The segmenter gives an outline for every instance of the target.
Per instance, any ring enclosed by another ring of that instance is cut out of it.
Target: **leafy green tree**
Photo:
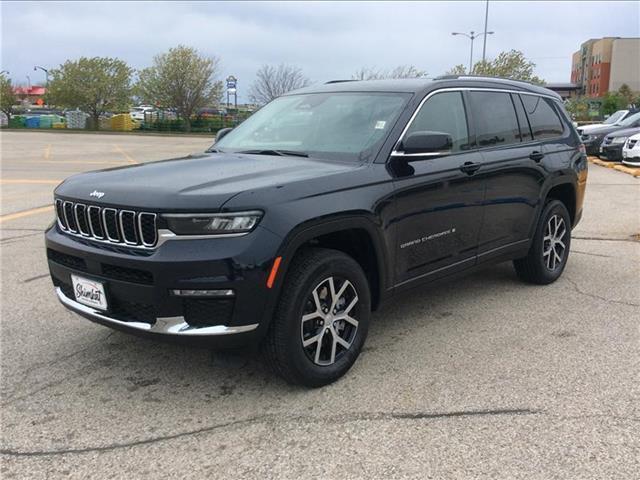
[[[12,115],[14,110],[14,106],[18,103],[18,99],[14,92],[14,88],[10,79],[1,74],[0,75],[0,110],[7,116],[7,120],[10,121]]]
[[[574,120],[579,121],[584,121],[589,119],[589,103],[585,97],[576,97],[568,99],[565,103],[565,107],[567,111],[571,114]]]
[[[624,107],[628,107],[629,105],[633,105],[635,100],[638,96],[638,92],[633,92],[630,87],[626,84],[622,84],[618,90],[617,94],[618,93],[625,103]]]
[[[256,78],[249,89],[249,96],[252,101],[260,105],[265,104],[278,97],[290,91],[310,85],[309,79],[305,76],[300,68],[293,65],[280,64],[279,66],[264,65],[257,71]]]
[[[527,60],[522,52],[517,50],[512,50],[501,52],[497,57],[489,61],[480,61],[474,64],[471,74],[476,75],[506,78],[525,81],[538,84],[544,84],[543,80],[534,74],[535,63]],[[449,74],[455,74],[462,75],[466,74],[466,68],[462,65],[457,65],[447,72]]]
[[[467,74],[465,66],[461,64],[460,64],[453,67],[448,71],[447,70],[446,75],[463,75]]]
[[[77,108],[90,114],[94,128],[99,129],[99,117],[106,112],[126,110],[129,106],[132,89],[131,79],[133,71],[124,61],[115,58],[101,57],[90,58],[82,57],[80,59],[66,62],[56,69],[52,69],[49,73],[48,98],[54,105],[70,108]]]
[[[352,80],[367,80],[390,79],[395,79],[418,78],[424,77],[428,74],[424,71],[419,69],[413,65],[401,65],[389,70],[382,70],[374,68],[369,68],[363,67],[356,71],[352,76]]]
[[[602,103],[602,113],[605,115],[610,115],[617,111],[626,108],[627,102],[621,94],[617,92],[608,92],[603,96]]]
[[[194,48],[179,45],[165,53],[155,56],[152,66],[144,69],[140,72],[137,91],[142,98],[149,103],[167,108],[175,108],[179,116],[183,119],[186,131],[191,131],[191,119],[198,109],[220,101],[223,90],[223,83],[217,80],[220,68],[218,59],[214,57],[204,57]]]

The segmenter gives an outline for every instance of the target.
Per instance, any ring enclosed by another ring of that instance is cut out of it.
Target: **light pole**
[[[36,71],[39,69],[45,72],[45,76],[46,80],[45,79],[46,85],[47,87],[48,85],[48,69],[45,68],[41,66],[36,65],[33,70]]]
[[[28,81],[28,88],[31,89],[31,80],[29,75],[26,75],[26,77]]]
[[[480,33],[476,34],[473,30],[469,34],[465,33],[457,32],[452,32],[453,36],[460,35],[465,36],[471,40],[470,56],[469,67],[469,73],[470,75],[474,72],[472,71],[473,67],[473,50],[474,40],[479,37],[489,35],[494,33],[493,31]]]
[[[489,0],[486,0],[485,20],[484,29],[483,47],[482,56],[482,61],[484,64],[486,57],[486,47],[487,33],[488,18],[489,4]]]

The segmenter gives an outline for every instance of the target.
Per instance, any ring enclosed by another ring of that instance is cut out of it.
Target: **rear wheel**
[[[304,251],[294,258],[282,288],[281,296],[263,348],[266,358],[276,372],[289,382],[314,387],[325,385],[336,380],[346,373],[358,357],[367,335],[370,315],[370,291],[367,279],[359,264],[349,256],[339,251],[318,248]]]
[[[571,222],[569,214],[564,204],[558,200],[551,200],[546,204],[540,217],[531,247],[527,256],[514,261],[515,270],[519,277],[526,282],[538,284],[550,284],[560,277],[566,265],[569,253],[571,237]]]

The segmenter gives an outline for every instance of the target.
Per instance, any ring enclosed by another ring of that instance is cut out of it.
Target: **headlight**
[[[614,137],[611,143],[614,144],[621,144],[625,143],[628,137]]]
[[[239,212],[220,214],[169,214],[163,215],[167,222],[169,229],[177,235],[224,235],[248,233],[255,228],[262,216],[262,212],[258,211],[251,211],[247,212]]]

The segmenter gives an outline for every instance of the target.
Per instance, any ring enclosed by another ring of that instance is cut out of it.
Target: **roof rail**
[[[451,74],[449,75],[444,75],[434,78],[434,80],[460,79],[466,79],[464,78],[474,79],[500,80],[514,82],[519,82],[536,86],[540,86],[525,80],[514,79],[503,77],[496,77],[484,75],[455,74]]]
[[[326,84],[330,84],[348,82],[353,82],[358,80],[352,79],[339,79],[337,80],[331,80],[324,83]]]

